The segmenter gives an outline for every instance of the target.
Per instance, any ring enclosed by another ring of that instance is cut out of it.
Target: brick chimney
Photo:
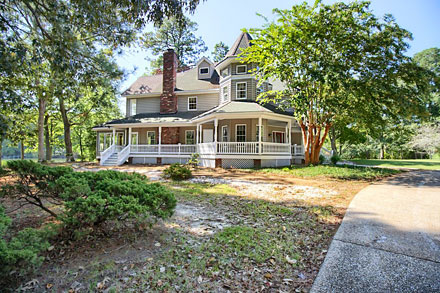
[[[163,55],[163,88],[162,93],[160,97],[160,114],[171,114],[177,112],[177,97],[175,93],[176,83],[176,78],[178,63],[177,56],[173,49],[168,49]]]

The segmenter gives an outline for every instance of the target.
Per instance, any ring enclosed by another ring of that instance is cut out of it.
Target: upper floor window
[[[264,85],[263,84],[261,85],[256,88],[256,92],[257,96],[260,94],[264,92]]]
[[[188,97],[188,111],[193,111],[197,110],[197,97]]]
[[[152,145],[156,144],[156,132],[154,131],[147,131],[147,143],[148,145]]]
[[[247,72],[247,65],[237,65],[236,68],[236,73],[239,74],[246,74]]]
[[[246,99],[247,97],[247,83],[245,82],[238,82],[236,85],[236,99]]]
[[[209,74],[209,67],[203,67],[199,69],[199,74]]]
[[[221,71],[221,76],[224,77],[228,76],[229,74],[229,68],[226,68]]]
[[[188,144],[195,144],[195,131],[193,130],[186,130],[185,133],[185,143]]]
[[[229,101],[229,90],[228,86],[224,86],[222,89],[222,102],[226,102]]]
[[[137,103],[136,99],[130,99],[130,115],[136,115],[136,101]]]

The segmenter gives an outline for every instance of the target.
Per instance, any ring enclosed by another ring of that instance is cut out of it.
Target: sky
[[[266,22],[257,13],[264,15],[270,20],[275,19],[272,13],[273,8],[287,9],[304,1],[301,0],[207,0],[199,5],[194,14],[188,16],[198,24],[197,36],[201,36],[208,48],[204,55],[209,57],[214,45],[221,41],[231,46],[243,28],[259,28]],[[440,0],[372,0],[370,8],[377,17],[388,13],[393,15],[399,25],[413,34],[413,41],[409,42],[411,46],[406,54],[410,56],[427,48],[440,47]],[[140,76],[145,72],[145,67],[150,63],[145,59],[151,54],[145,50],[131,49],[117,58],[118,64],[130,73],[121,85],[121,92],[127,88]],[[322,1],[327,4],[337,2],[331,0]],[[125,110],[125,102],[121,100],[121,108]],[[146,30],[152,30],[153,26],[148,26]],[[313,5],[313,1],[306,1]]]

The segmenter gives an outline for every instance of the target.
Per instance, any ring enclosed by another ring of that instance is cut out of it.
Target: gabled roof
[[[213,72],[211,79],[207,80],[198,80],[198,71],[197,66],[193,68],[182,72],[178,72],[176,76],[176,91],[206,90],[219,88],[219,77],[216,71]],[[137,79],[129,88],[122,93],[122,96],[144,94],[150,94],[154,93],[161,94],[163,82],[162,81],[162,73],[157,75],[149,76],[142,76]]]
[[[251,44],[252,37],[246,32],[242,32],[236,40],[228,52],[227,51],[226,57],[236,56],[242,52],[242,49],[249,47]]]

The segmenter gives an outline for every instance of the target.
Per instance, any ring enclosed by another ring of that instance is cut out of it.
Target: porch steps
[[[102,165],[105,166],[116,166],[118,162],[118,153],[114,153],[105,161],[104,161]]]

